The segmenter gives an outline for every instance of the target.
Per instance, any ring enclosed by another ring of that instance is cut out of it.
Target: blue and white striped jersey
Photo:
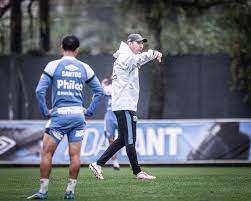
[[[60,59],[49,62],[46,66],[37,86],[36,90],[36,94],[39,104],[40,109],[44,117],[49,117],[49,112],[46,103],[45,95],[47,90],[50,85],[52,86],[52,109],[56,108],[78,106],[83,106],[84,102],[84,95],[83,88],[86,83],[91,88],[94,93],[94,95],[91,103],[87,110],[86,115],[89,116],[93,113],[96,106],[100,101],[101,97],[103,94],[103,89],[101,86],[99,81],[95,75],[94,72],[88,64],[82,62],[74,57],[65,56]]]

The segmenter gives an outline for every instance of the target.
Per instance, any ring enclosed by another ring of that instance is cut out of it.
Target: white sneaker
[[[120,170],[120,166],[117,159],[116,158],[113,162],[113,169],[116,170]]]
[[[101,166],[97,165],[96,161],[95,163],[91,163],[89,166],[89,168],[93,173],[97,179],[103,180],[104,178],[102,174],[102,170]]]
[[[156,179],[156,177],[148,174],[142,171],[140,172],[136,175],[136,179],[147,180],[151,180]]]

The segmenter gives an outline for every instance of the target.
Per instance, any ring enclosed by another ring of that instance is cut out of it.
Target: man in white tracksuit
[[[137,179],[155,179],[157,178],[142,171],[138,163],[136,151],[135,147],[136,139],[137,105],[139,97],[139,72],[140,66],[152,60],[156,59],[161,62],[162,53],[155,50],[149,50],[146,52],[142,52],[144,45],[144,43],[148,41],[139,34],[130,34],[127,39],[127,43],[121,42],[119,49],[113,55],[116,59],[113,66],[112,85],[112,110],[115,114],[118,121],[118,130],[119,134],[117,139],[112,143],[100,158],[96,162],[89,165],[89,167],[98,179],[104,179],[102,173],[101,167],[119,150],[126,145],[126,150],[133,172]]]

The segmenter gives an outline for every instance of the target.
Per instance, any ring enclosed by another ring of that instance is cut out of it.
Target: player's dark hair
[[[62,48],[66,51],[74,51],[78,48],[80,44],[79,40],[76,36],[72,35],[68,35],[64,37],[62,41]]]

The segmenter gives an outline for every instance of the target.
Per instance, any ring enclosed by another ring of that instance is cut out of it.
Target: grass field
[[[75,200],[84,201],[151,201],[151,200],[158,201],[251,201],[251,167],[143,167],[143,169],[157,176],[157,180],[153,181],[139,181],[133,178],[130,168],[124,167],[119,171],[113,171],[111,167],[104,168],[104,173],[105,181],[96,180],[87,167],[82,167],[80,172],[75,194],[76,196]],[[25,168],[0,168],[0,201],[14,201],[25,200],[27,197],[39,189],[39,168]],[[53,168],[50,180],[48,200],[63,200],[63,194],[66,187],[68,168]]]

